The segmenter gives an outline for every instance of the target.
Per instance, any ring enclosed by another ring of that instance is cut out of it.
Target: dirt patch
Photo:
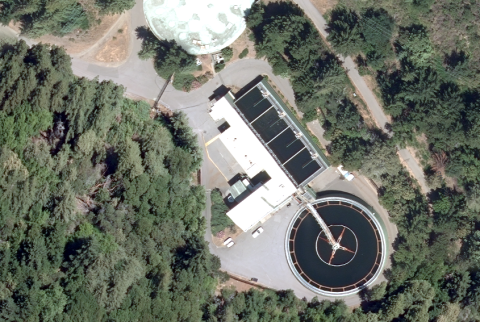
[[[417,136],[416,139],[419,143],[420,144],[426,146],[424,147],[428,147],[428,140],[425,134],[423,132],[422,134]]]
[[[78,29],[62,37],[58,37],[50,35],[46,35],[36,39],[34,41],[45,43],[55,44],[55,45],[64,47],[67,53],[71,55],[79,54],[90,48],[102,38],[118,20],[122,15],[117,14],[115,15],[109,15],[101,17],[101,22],[97,25],[93,26],[88,30],[84,30]],[[19,24],[10,23],[9,27],[18,32],[20,31]]]
[[[117,30],[113,36],[109,37],[109,39],[99,48],[94,57],[96,61],[103,62],[119,62],[123,61],[127,58],[129,53],[128,51],[130,39],[129,32],[128,23],[125,21],[121,28]]]
[[[236,237],[237,237],[244,232],[237,226],[236,225],[234,229],[228,228],[227,227],[224,231],[223,229],[223,234],[217,234],[216,236],[212,235],[212,242],[218,247],[227,247],[223,245],[223,243],[226,239],[230,237],[231,238],[235,241]]]
[[[229,85],[227,86],[234,95],[236,95],[236,93],[238,93],[241,89],[240,87],[233,85]]]
[[[413,172],[410,168],[407,163],[402,157],[398,151],[397,150],[397,155],[400,161],[400,162],[405,169],[409,172],[410,177],[414,179],[413,181],[417,184],[420,189],[422,190],[420,185]],[[422,191],[424,194],[426,193]]]
[[[319,12],[323,15],[328,11],[332,9],[337,5],[338,1],[339,0],[310,0],[311,2]]]
[[[194,77],[199,77],[199,76],[207,74],[208,75],[213,75],[212,60],[212,55],[208,54],[204,54],[206,55],[201,55],[196,57],[201,61],[202,65],[201,64],[202,69],[200,70],[195,71],[193,74]]]
[[[239,56],[244,50],[244,49],[248,49],[248,54],[243,58],[255,58],[256,54],[256,52],[254,46],[254,42],[249,39],[249,34],[250,36],[251,32],[249,29],[245,29],[245,30],[230,46],[233,50],[233,55],[232,59],[225,65],[228,65],[240,59]]]
[[[249,283],[238,280],[239,279],[230,278],[227,282],[223,283],[217,285],[217,288],[215,292],[216,295],[219,295],[221,290],[224,288],[230,287],[234,287],[237,292],[245,292],[253,288],[258,290],[262,289]]]

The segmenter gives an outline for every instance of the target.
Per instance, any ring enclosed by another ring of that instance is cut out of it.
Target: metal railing
[[[284,249],[289,267],[293,274],[304,287],[318,294],[335,297],[346,296],[356,294],[362,289],[369,286],[376,280],[383,270],[383,267],[385,263],[388,251],[385,234],[384,227],[380,221],[376,217],[374,212],[369,209],[364,205],[354,200],[341,197],[327,197],[318,199],[311,203],[313,205],[330,201],[340,201],[354,206],[361,210],[371,219],[379,233],[382,247],[382,251],[380,263],[377,270],[371,278],[362,285],[349,290],[337,292],[328,291],[314,286],[307,282],[300,274],[295,267],[295,266],[290,255],[289,245],[290,241],[290,234],[295,223],[302,213],[306,210],[305,207],[300,208],[293,217],[290,222],[287,229],[285,238]]]

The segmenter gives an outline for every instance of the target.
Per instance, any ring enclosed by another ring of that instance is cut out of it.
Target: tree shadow
[[[140,26],[135,29],[137,39],[147,40],[145,39],[151,39],[149,38],[154,37],[157,38],[155,36],[150,29],[146,26]]]
[[[453,69],[454,69],[458,66],[462,65],[467,62],[468,58],[468,55],[463,51],[451,50],[453,51],[449,54],[446,53],[444,56],[444,64],[446,64],[448,68]]]

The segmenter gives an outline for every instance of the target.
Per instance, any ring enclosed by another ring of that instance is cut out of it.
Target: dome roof
[[[159,39],[174,40],[186,50],[190,54],[197,55],[211,53],[218,51],[234,42],[242,33],[246,27],[244,17],[254,0],[144,0],[143,4],[145,16],[151,30]]]

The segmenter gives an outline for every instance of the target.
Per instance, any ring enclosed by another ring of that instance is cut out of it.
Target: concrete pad
[[[320,124],[318,120],[314,120],[306,124],[308,129],[317,137],[324,148],[326,148],[326,146],[330,144],[330,141],[329,141],[324,138],[324,134],[325,130],[323,128]]]
[[[284,246],[288,225],[295,213],[300,208],[293,202],[290,208],[285,207],[272,216],[269,220],[261,224],[265,231],[255,239],[251,237],[251,232],[260,225],[255,226],[251,231],[238,236],[235,240],[236,244],[231,248],[217,248],[211,244],[210,251],[220,257],[222,264],[222,269],[248,279],[253,277],[258,278],[258,283],[274,289],[292,289],[298,297],[310,299],[316,296],[320,299],[327,299],[332,300],[337,299],[332,297],[323,297],[305,288],[294,276],[288,266]],[[326,191],[341,191],[349,193],[360,198],[373,207],[386,226],[387,242],[390,248],[397,234],[396,226],[389,222],[388,213],[379,204],[376,192],[363,177],[358,177],[350,182],[341,179],[340,174],[336,173],[334,168],[329,168],[313,182],[313,187],[317,192]],[[341,297],[349,306],[358,305],[360,300],[357,294],[345,297]],[[377,284],[385,280],[385,276],[380,275],[373,285]],[[390,267],[389,255],[384,268]]]

